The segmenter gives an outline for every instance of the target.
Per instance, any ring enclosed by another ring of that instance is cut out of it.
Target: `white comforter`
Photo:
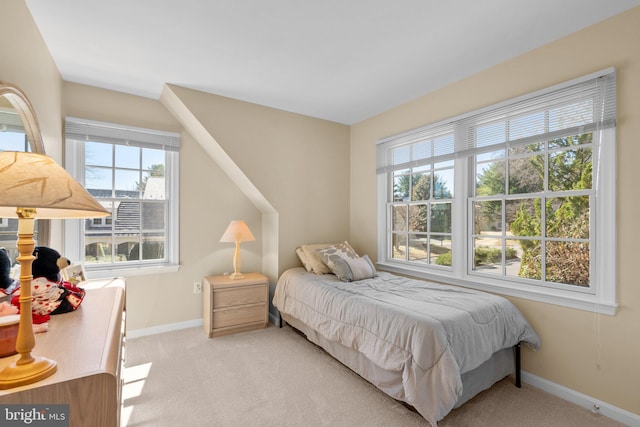
[[[403,391],[394,397],[413,405],[433,426],[453,408],[462,391],[461,374],[476,368],[498,351],[523,341],[536,350],[540,344],[538,336],[516,308],[506,299],[490,294],[458,287],[437,284],[379,272],[379,277],[348,283],[341,282],[334,274],[316,275],[295,267],[283,273],[276,288],[273,303],[280,311],[301,321],[329,340],[359,351],[372,362],[383,369],[402,373]]]

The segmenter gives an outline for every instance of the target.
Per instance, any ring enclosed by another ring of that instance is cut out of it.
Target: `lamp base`
[[[0,372],[0,389],[7,389],[34,383],[48,377],[57,371],[57,365],[55,361],[42,357],[35,357],[33,362],[19,365],[14,362],[9,366]]]
[[[235,272],[229,275],[230,279],[234,280],[238,279],[242,279],[246,277],[243,274],[238,272]]]

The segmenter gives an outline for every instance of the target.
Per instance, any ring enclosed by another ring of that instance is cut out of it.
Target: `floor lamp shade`
[[[19,253],[17,259],[21,265],[20,286],[20,319],[16,347],[19,356],[17,360],[0,372],[0,390],[38,382],[56,372],[56,362],[46,358],[32,356],[31,352],[35,346],[31,309],[31,289],[33,252],[35,245],[33,237],[35,217],[46,219],[103,217],[111,214],[99,203],[57,163],[44,154],[23,152],[0,152],[0,217],[18,218],[18,236],[17,245]]]
[[[235,248],[233,261],[234,271],[230,276],[231,279],[239,279],[244,277],[240,271],[241,269],[240,243],[246,241],[254,241],[255,238],[245,222],[241,220],[233,220],[229,225],[222,236],[220,242],[235,242]]]

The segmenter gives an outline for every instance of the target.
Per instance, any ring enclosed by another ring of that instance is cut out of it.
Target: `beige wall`
[[[617,272],[618,312],[614,317],[512,298],[542,338],[542,349],[536,353],[524,351],[523,366],[527,372],[640,415],[639,385],[640,381],[640,289],[637,278],[637,261],[640,256],[640,229],[637,225],[640,215],[637,185],[637,164],[640,157],[640,145],[637,140],[640,133],[640,50],[636,44],[640,39],[640,7],[626,13],[477,74],[380,115],[351,126],[351,242],[372,255],[376,254],[376,215],[375,144],[381,138],[466,112],[612,66],[616,67],[618,75],[618,140]]]
[[[346,239],[348,235],[348,188],[349,136],[348,127],[282,111],[194,91],[176,88],[186,103],[247,176],[272,204],[279,215],[279,259],[276,271],[296,265],[295,246],[328,238],[332,240]],[[218,241],[229,222],[234,219],[245,219],[258,241],[242,243],[242,271],[262,271],[262,214],[225,174],[200,144],[188,133],[183,131],[180,155],[180,266],[179,272],[127,277],[128,330],[138,330],[199,319],[202,314],[201,296],[192,292],[193,282],[207,275],[232,271],[233,245]],[[64,115],[179,132],[182,127],[159,101],[71,83],[64,83]]]
[[[36,112],[46,152],[58,162],[62,161],[61,91],[62,79],[36,26],[29,11],[23,1],[4,1],[0,10],[0,79],[18,85],[26,94]],[[59,247],[62,241],[62,221],[51,221],[51,246]]]
[[[66,115],[164,130],[182,132],[180,188],[180,270],[176,273],[128,277],[128,330],[138,330],[200,319],[202,315],[201,295],[192,292],[194,282],[207,275],[232,271],[233,245],[217,242],[230,220],[244,219],[258,238],[262,237],[263,215],[225,174],[202,146],[187,133],[160,101],[69,83],[64,83],[23,1],[11,1],[3,5],[0,21],[0,79],[18,84],[28,95],[38,114],[47,153],[62,163],[62,123]],[[347,239],[349,226],[349,190],[347,185],[349,173],[349,129],[345,126],[299,115],[193,91],[181,90],[181,94],[211,134],[277,211],[277,253],[273,258],[273,282],[280,271],[298,264],[294,251],[296,246],[305,243]],[[256,241],[242,244],[243,271],[263,271],[263,243]],[[62,221],[52,224],[51,247],[62,248]]]
[[[640,254],[639,233],[640,203],[636,202],[635,163],[640,147],[636,140],[640,130],[640,81],[640,7],[632,11],[507,62],[349,128],[324,121],[192,91],[180,92],[194,113],[279,214],[278,271],[297,264],[293,250],[297,244],[348,238],[359,252],[376,256],[376,225],[375,144],[377,139],[612,66],[618,69],[618,275],[619,312],[614,316],[597,316],[592,313],[522,300],[513,299],[542,337],[543,347],[538,353],[524,352],[524,368],[529,372],[640,415],[638,395],[640,343],[640,287],[636,286],[634,265]],[[180,193],[181,269],[176,273],[128,278],[128,326],[130,330],[190,321],[201,317],[201,298],[192,293],[192,283],[203,276],[231,270],[232,248],[217,241],[230,219],[245,218],[256,235],[261,235],[261,214],[208,155],[199,142],[182,130]],[[18,84],[26,91],[38,114],[48,154],[61,161],[62,150],[62,119],[66,114],[133,125],[180,131],[181,126],[158,101],[72,84],[64,85],[23,1],[4,2],[0,19],[0,79]],[[262,246],[257,242],[242,245],[244,271],[261,269]],[[54,226],[52,246],[61,247],[61,235]]]

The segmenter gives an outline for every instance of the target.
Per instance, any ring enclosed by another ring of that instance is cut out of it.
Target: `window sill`
[[[120,277],[130,277],[170,273],[174,273],[178,271],[180,267],[179,263],[170,265],[158,266],[145,266],[133,267],[129,266],[125,267],[114,267],[102,269],[96,268],[96,269],[84,267],[88,277],[92,279],[97,278]]]
[[[395,264],[386,262],[378,262],[377,266],[381,270],[399,274],[412,276],[447,284],[460,286],[483,291],[531,300],[544,303],[551,304],[608,315],[616,315],[618,304],[614,302],[601,300],[595,295],[544,288],[536,289],[521,287],[517,288],[501,285],[497,283],[484,283],[479,280],[469,280],[454,278],[448,276],[429,273],[419,269],[406,266],[399,266]]]

